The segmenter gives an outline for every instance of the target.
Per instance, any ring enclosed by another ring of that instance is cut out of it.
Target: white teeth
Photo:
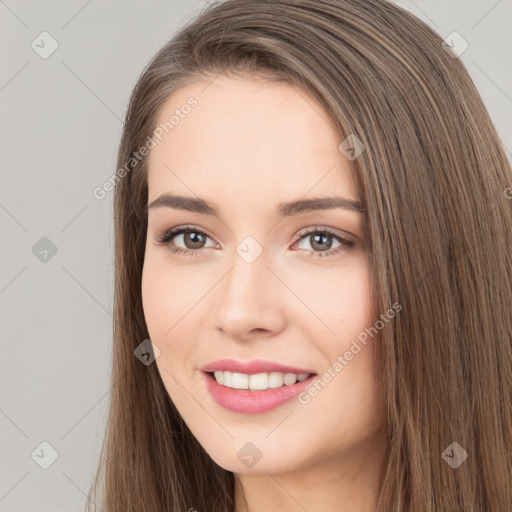
[[[276,372],[253,374],[250,375],[241,373],[218,370],[214,372],[214,378],[219,384],[236,389],[263,390],[271,388],[278,388],[284,385],[292,385],[299,381],[303,381],[309,377],[308,373],[301,374]]]
[[[298,376],[298,375],[292,373],[288,373],[284,375],[284,384],[287,385],[292,385],[296,383]]]
[[[227,372],[219,372],[224,374],[223,381],[223,385],[227,386],[228,387],[233,387],[232,384],[232,372],[225,371]]]
[[[248,388],[254,390],[263,390],[268,389],[269,379],[268,374],[264,373],[258,374],[251,374],[249,377],[249,384]]]
[[[232,387],[236,389],[248,389],[249,387],[249,377],[247,374],[237,373],[233,373],[232,376]]]
[[[284,374],[279,372],[271,372],[269,375],[269,383],[268,387],[271,388],[275,388],[282,387],[284,384]]]

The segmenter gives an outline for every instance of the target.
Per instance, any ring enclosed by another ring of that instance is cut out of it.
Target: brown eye
[[[170,229],[157,238],[157,242],[162,245],[166,245],[171,252],[181,254],[200,254],[198,250],[209,247],[205,245],[207,239],[211,239],[208,234],[192,226],[183,226],[181,227],[175,227]]]
[[[325,250],[330,249],[333,243],[333,236],[325,233],[319,233],[321,234],[310,235],[311,239],[310,243],[313,249],[322,251]]]
[[[187,231],[183,233],[183,240],[186,247],[190,249],[198,249],[203,247],[206,239],[207,238],[205,234],[200,232],[194,231]]]
[[[309,245],[312,249],[305,248],[309,253],[310,256],[328,256],[346,251],[356,244],[355,243],[326,228],[313,228],[315,229],[310,229],[300,235],[299,243],[306,239],[310,239]],[[338,244],[333,249],[333,242]]]

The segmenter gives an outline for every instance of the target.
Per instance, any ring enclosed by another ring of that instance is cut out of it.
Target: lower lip
[[[285,385],[279,388],[270,388],[266,390],[253,391],[249,390],[243,390],[231,388],[218,384],[214,378],[209,373],[204,373],[206,380],[206,386],[215,401],[220,405],[226,409],[234,412],[245,413],[262,413],[277,407],[292,399],[306,389],[312,382],[316,375],[312,375],[303,381],[290,385]]]

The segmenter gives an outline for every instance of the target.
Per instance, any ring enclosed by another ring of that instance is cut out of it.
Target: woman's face
[[[342,141],[326,112],[311,97],[289,85],[221,76],[209,83],[197,83],[177,91],[163,107],[159,121],[164,124],[174,115],[163,134],[160,128],[150,155],[148,181],[148,205],[160,198],[148,211],[148,230],[142,284],[143,306],[150,339],[161,352],[155,361],[168,393],[192,433],[216,463],[236,473],[282,472],[331,463],[363,450],[383,426],[383,402],[378,367],[377,337],[355,348],[354,340],[377,319],[372,311],[369,259],[365,245],[363,215],[349,206],[360,199],[351,172],[351,163],[337,147]],[[307,204],[317,198],[344,198],[348,207],[325,203]],[[166,244],[157,242],[169,229],[182,227],[190,231],[171,235]],[[188,198],[176,201],[162,199],[166,194]],[[232,359],[235,366],[224,366],[214,361]],[[242,365],[255,360],[263,361],[261,366]],[[317,392],[307,390],[320,380]],[[217,374],[220,384],[204,368]]]

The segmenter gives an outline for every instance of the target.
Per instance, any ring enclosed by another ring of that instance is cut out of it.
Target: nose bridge
[[[267,266],[269,263],[267,255],[262,246],[253,237],[246,237],[237,247],[230,261],[230,271],[223,281],[217,309],[217,324],[225,333],[237,338],[243,338],[255,329],[259,329],[276,332],[283,327],[284,315],[276,295],[276,280],[272,273]]]

